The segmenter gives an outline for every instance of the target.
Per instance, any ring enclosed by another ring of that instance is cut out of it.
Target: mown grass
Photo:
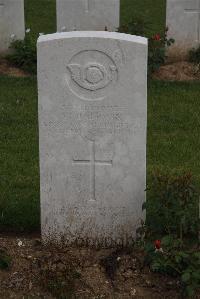
[[[33,231],[39,229],[40,224],[39,191],[39,168],[38,145],[37,98],[37,86],[35,77],[25,78],[14,78],[2,76],[0,80],[0,193],[0,230],[19,230]],[[199,134],[200,128],[200,107],[199,103],[200,97],[200,87],[198,83],[178,83],[156,82],[151,81],[149,85],[148,110],[148,144],[147,148],[148,168],[148,180],[150,180],[152,172],[158,168],[165,171],[176,173],[191,170],[200,185],[200,179],[199,171],[200,165],[200,154],[199,150],[200,142]],[[164,29],[165,0],[121,0],[121,18],[122,22],[128,21],[132,15],[139,15],[150,23],[150,30],[146,33],[150,35]],[[26,14],[26,28],[30,27],[35,37],[40,32],[48,33],[55,31],[55,0],[25,0]]]
[[[154,34],[159,32],[163,32],[165,27],[166,4],[166,0],[121,0],[121,24],[123,24],[129,22],[132,18],[135,19],[141,19],[146,22],[147,22],[148,26],[147,30],[146,31],[146,35],[149,37]]]
[[[39,191],[38,148],[37,102],[37,95],[36,82],[35,78],[14,78],[0,77],[0,155],[0,163],[1,167],[0,176],[0,227],[1,229],[33,230],[39,227]]]
[[[31,29],[31,33],[37,37],[39,33],[43,33],[46,34],[56,32],[56,0],[25,0],[25,10],[26,28],[30,28]]]
[[[150,175],[155,169],[159,169],[164,172],[168,172],[178,174],[191,171],[194,175],[199,185],[200,182],[200,175],[199,171],[200,167],[200,140],[199,136],[200,128],[200,107],[199,103],[200,97],[200,86],[199,82],[187,83],[173,82],[175,83],[165,82],[155,82],[150,83],[149,89],[148,106],[148,157],[148,174]]]

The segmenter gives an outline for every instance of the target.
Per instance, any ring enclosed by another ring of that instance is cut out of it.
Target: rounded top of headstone
[[[55,40],[61,39],[80,38],[87,38],[85,37],[92,38],[101,38],[118,40],[131,42],[141,44],[147,45],[148,43],[148,39],[144,37],[133,35],[121,33],[114,32],[100,31],[74,31],[70,32],[66,32],[43,35],[38,38],[38,43],[54,41]]]

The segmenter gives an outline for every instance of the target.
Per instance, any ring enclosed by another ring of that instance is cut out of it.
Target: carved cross
[[[90,10],[90,0],[85,0],[85,11],[87,14]]]
[[[197,33],[198,37],[198,41],[200,41],[200,0],[199,0],[198,4],[198,8],[194,9],[196,8],[192,9],[185,9],[185,12],[188,13],[198,14],[198,31]]]
[[[96,199],[96,166],[104,166],[102,165],[112,166],[113,161],[111,160],[96,160],[95,153],[95,141],[90,141],[91,145],[90,152],[90,160],[79,160],[73,159],[73,163],[75,164],[86,165],[90,164],[90,199],[91,201],[95,201]]]
[[[0,0],[0,15],[2,15],[4,6],[4,0]]]

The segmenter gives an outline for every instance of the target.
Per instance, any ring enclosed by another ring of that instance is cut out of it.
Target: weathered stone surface
[[[168,37],[171,38],[171,37],[175,39],[175,44],[169,48],[168,52],[169,56],[173,57],[179,60],[186,57],[188,53],[188,50],[199,45],[200,43],[200,0],[167,0],[167,19],[166,24],[169,29],[168,33]]]
[[[23,39],[24,37],[25,32],[24,17],[24,0],[0,0],[0,52],[4,52],[8,50],[10,43],[12,39],[11,36],[16,39]]]
[[[145,199],[146,156],[147,72],[147,39],[118,33],[98,32],[70,32],[44,36],[40,37],[38,43],[38,70],[39,106],[40,164],[42,233],[44,242],[48,241],[69,244],[76,243],[106,246],[118,244],[126,244],[132,241],[141,218],[143,218],[142,205]]]
[[[83,30],[91,30],[104,31],[106,27],[108,31],[116,31],[119,26],[120,2],[120,0],[57,0],[57,31],[60,32],[64,31]]]

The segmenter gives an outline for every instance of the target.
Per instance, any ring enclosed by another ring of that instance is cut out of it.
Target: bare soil
[[[7,60],[0,57],[0,75],[6,75],[16,77],[28,77],[29,75],[29,74],[20,69],[13,66],[9,64],[9,62]]]
[[[180,61],[182,62],[177,62],[165,65],[160,67],[160,69],[153,74],[153,77],[154,79],[171,81],[195,81],[200,80],[200,67],[197,66],[192,63],[185,61]]]
[[[0,298],[36,298],[51,299],[56,298],[60,299],[81,298],[95,299],[99,298],[114,299],[123,299],[136,298],[153,299],[168,298],[172,299],[181,298],[180,285],[179,281],[170,277],[150,273],[148,267],[143,267],[143,253],[135,251],[129,250],[104,249],[98,250],[86,248],[69,248],[61,249],[43,246],[39,237],[21,237],[0,235],[0,252],[5,252],[11,259],[11,263],[7,269],[0,269]],[[194,298],[200,298],[200,294]]]

